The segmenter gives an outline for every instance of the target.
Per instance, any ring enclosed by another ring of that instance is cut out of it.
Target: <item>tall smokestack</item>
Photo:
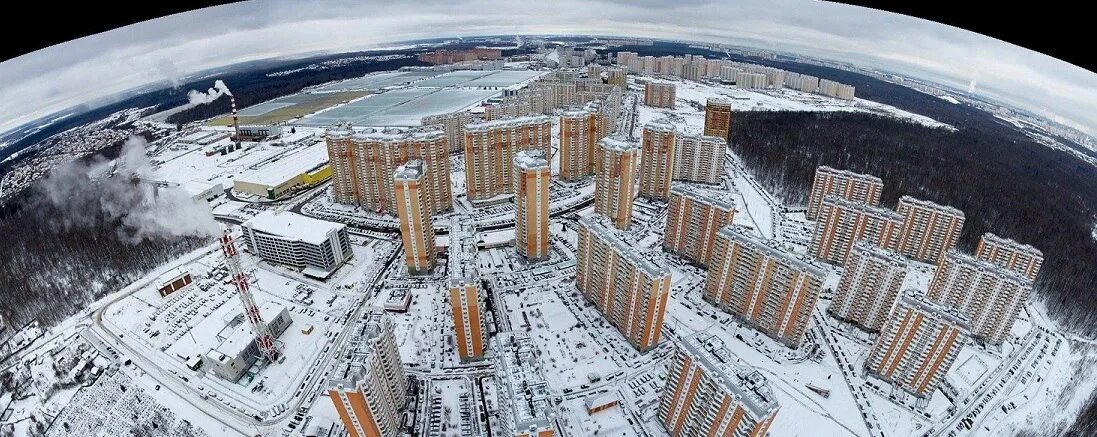
[[[238,114],[236,105],[234,97],[232,94],[229,94],[233,122],[234,130],[234,140],[239,142],[239,138],[240,134],[239,125]]]

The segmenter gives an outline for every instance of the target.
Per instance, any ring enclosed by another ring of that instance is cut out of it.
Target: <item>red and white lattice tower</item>
[[[281,353],[275,343],[267,325],[264,321],[249,289],[249,282],[240,265],[239,256],[232,237],[227,230],[220,239],[221,244],[232,279],[240,297],[246,314],[255,335],[256,342],[262,354],[271,362],[275,362]]]

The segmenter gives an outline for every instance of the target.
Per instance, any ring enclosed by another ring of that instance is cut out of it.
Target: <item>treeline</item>
[[[1092,334],[1097,327],[1097,242],[1090,236],[1097,216],[1097,171],[1066,154],[1028,140],[1002,137],[987,131],[971,129],[948,130],[930,128],[895,119],[859,113],[771,112],[742,112],[735,115],[729,143],[765,186],[789,204],[805,204],[816,166],[824,165],[877,175],[886,182],[882,201],[891,208],[905,194],[957,207],[965,212],[966,221],[960,241],[961,248],[972,252],[982,234],[987,231],[1033,245],[1044,251],[1045,263],[1035,285],[1037,296],[1045,301],[1052,316],[1067,327],[1081,334]]]
[[[266,76],[269,73],[287,69],[265,70],[259,72],[237,73],[218,78],[224,80],[234,95],[238,109],[244,108],[276,98],[296,93],[307,87],[333,81],[358,77],[372,72],[396,70],[405,66],[420,66],[429,65],[419,61],[413,57],[383,61],[369,61],[353,62],[348,65],[317,70],[307,69],[284,75]],[[167,122],[179,124],[202,120],[225,114],[230,112],[230,103],[228,97],[224,97],[205,105],[199,105],[173,114],[166,119]],[[212,79],[199,90],[203,91],[212,84]]]
[[[74,221],[98,224],[93,226],[71,226],[72,220],[66,220],[64,216],[67,212],[42,199],[39,190],[33,188],[23,191],[0,206],[0,273],[0,314],[13,326],[20,326],[35,318],[46,326],[51,326],[84,309],[92,302],[133,282],[157,267],[185,253],[209,243],[203,238],[167,238],[145,239],[136,244],[125,243],[116,229],[121,225],[104,219]],[[118,154],[118,146],[102,151],[108,159]]]

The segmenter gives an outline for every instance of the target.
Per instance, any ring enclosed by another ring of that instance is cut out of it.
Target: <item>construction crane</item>
[[[227,228],[220,238],[221,246],[226,258],[226,262],[231,275],[231,279],[237,290],[243,305],[246,315],[254,333],[256,342],[262,355],[272,363],[278,359],[281,353],[274,341],[268,326],[264,321],[249,289],[249,282],[241,267],[237,250],[233,239]]]

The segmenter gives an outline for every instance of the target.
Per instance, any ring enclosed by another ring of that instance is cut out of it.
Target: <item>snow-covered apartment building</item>
[[[306,217],[295,213],[267,211],[256,216],[243,224],[244,238],[251,253],[267,261],[291,266],[301,269],[305,275],[321,279],[329,277],[333,273],[347,260],[353,257],[345,225]]]

